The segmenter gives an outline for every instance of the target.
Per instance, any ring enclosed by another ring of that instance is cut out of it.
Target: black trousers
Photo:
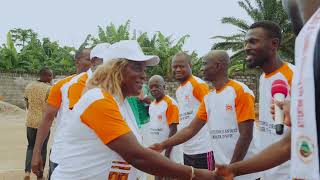
[[[31,164],[33,152],[34,147],[37,133],[37,129],[35,128],[33,128],[27,127],[27,136],[28,144],[26,153],[25,168],[25,172],[31,172]],[[47,151],[47,145],[49,137],[49,134],[48,136],[45,140],[42,149],[41,153],[43,164],[44,162],[43,167],[45,166]]]
[[[215,166],[215,162],[213,152],[211,151],[206,153],[200,154],[190,155],[184,154],[184,164],[187,165],[197,168],[203,169],[214,170]]]
[[[58,165],[59,164],[52,162],[49,158],[49,165],[48,180],[52,179],[51,178],[51,176],[54,170]]]

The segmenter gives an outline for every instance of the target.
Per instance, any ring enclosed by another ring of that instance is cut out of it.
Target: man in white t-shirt
[[[180,85],[176,91],[176,97],[180,113],[179,117],[180,119],[178,127],[178,131],[190,125],[191,122],[196,115],[199,106],[205,95],[209,92],[209,88],[207,84],[201,79],[197,77],[192,75],[191,64],[191,58],[187,53],[182,52],[175,55],[172,61],[172,70],[176,80],[180,82]],[[210,138],[207,126],[206,126],[200,130],[200,132],[190,139],[182,144],[184,164],[192,166],[197,168],[213,170],[214,168],[214,159],[213,154],[212,147],[208,139]]]
[[[293,78],[291,104],[291,113],[288,101],[284,103],[277,103],[284,111],[286,124],[292,126],[292,130],[280,141],[273,144],[254,157],[248,160],[235,163],[228,166],[218,166],[217,172],[227,180],[231,180],[235,176],[241,175],[254,172],[262,171],[276,166],[291,159],[291,166],[290,179],[320,180],[319,165],[319,139],[317,135],[319,131],[319,124],[320,111],[319,103],[320,101],[319,96],[320,92],[319,85],[320,69],[319,71],[320,57],[319,51],[320,37],[320,0],[282,0],[285,7],[293,24],[295,32],[298,34],[296,41],[295,52],[297,71]]]
[[[159,75],[155,75],[150,78],[149,83],[149,87],[151,94],[155,99],[150,105],[149,108],[150,121],[146,125],[146,133],[143,138],[147,147],[155,143],[159,143],[165,140],[174,135],[177,131],[177,126],[179,122],[179,111],[178,106],[175,100],[169,96],[165,94],[165,82],[163,78]],[[178,163],[182,163],[182,151],[179,151],[179,148],[174,148],[170,147],[165,150],[164,155],[168,158]],[[163,179],[160,177],[156,177],[156,179]]]
[[[245,51],[247,55],[246,59],[248,68],[254,68],[258,67],[262,69],[263,73],[260,78],[259,85],[259,121],[257,121],[254,131],[254,141],[259,151],[276,142],[283,138],[284,134],[288,131],[288,127],[285,126],[283,135],[276,134],[273,120],[270,112],[270,108],[272,101],[271,89],[272,83],[276,80],[282,80],[288,84],[289,92],[290,92],[294,70],[294,66],[291,64],[281,60],[277,52],[280,46],[281,40],[281,29],[276,23],[269,21],[259,21],[254,23],[250,26],[245,39]],[[283,180],[289,178],[288,171],[290,167],[288,162],[264,172],[264,179],[269,180]],[[290,95],[286,97],[289,99]]]
[[[214,156],[217,163],[233,163],[249,157],[253,155],[253,143],[251,143],[253,130],[253,125],[255,117],[254,108],[254,94],[245,84],[228,78],[227,71],[228,65],[230,61],[228,54],[225,51],[215,50],[210,52],[203,58],[204,73],[205,79],[212,82],[215,88],[206,95],[200,105],[195,118],[193,120],[190,125],[181,130],[177,134],[161,143],[153,145],[152,148],[158,151],[183,143],[196,135],[207,124],[210,134],[210,138],[206,143],[211,144],[214,150]],[[259,179],[259,174],[252,174],[241,177],[236,179],[251,180]]]

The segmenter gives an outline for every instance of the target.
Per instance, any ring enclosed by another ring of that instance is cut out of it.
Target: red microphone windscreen
[[[285,97],[287,96],[288,92],[288,86],[286,82],[282,80],[278,79],[280,80],[275,80],[272,84],[271,93],[273,98],[274,94],[280,93],[285,95]]]

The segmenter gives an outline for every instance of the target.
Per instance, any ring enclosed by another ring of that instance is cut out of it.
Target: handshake
[[[234,176],[235,178],[236,171],[235,173],[231,165],[217,165],[216,163],[215,167],[215,171],[211,171],[203,169],[196,169],[192,170],[192,174],[193,174],[190,179],[191,180],[233,180]],[[160,153],[166,149],[166,148],[162,143],[158,143],[150,146],[149,148]]]

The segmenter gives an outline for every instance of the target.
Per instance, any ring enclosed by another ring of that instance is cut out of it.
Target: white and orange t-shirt
[[[90,78],[92,74],[91,70],[87,70],[89,71],[74,76],[61,86],[59,93],[61,97],[60,107],[57,120],[56,121],[55,131],[53,135],[53,139],[50,156],[50,159],[52,162],[59,163],[61,158],[61,153],[62,155],[64,147],[63,144],[63,134],[62,132],[68,120],[67,118],[63,118],[63,116],[67,116],[68,118],[70,109],[72,109],[74,105],[80,98],[82,94],[83,89],[85,88],[86,82],[86,81],[90,75]],[[75,87],[77,88],[72,88]]]
[[[254,141],[257,147],[258,147],[258,151],[261,151],[270,145],[282,139],[287,132],[289,128],[285,126],[283,135],[277,135],[275,131],[274,121],[272,115],[270,111],[270,107],[272,102],[272,97],[271,92],[272,84],[274,81],[279,79],[284,81],[288,84],[289,88],[289,93],[286,99],[290,99],[290,96],[292,80],[295,67],[291,64],[285,62],[282,66],[273,72],[269,74],[263,73],[260,78],[259,87],[259,120],[255,121],[254,136]],[[286,163],[271,169],[265,172],[267,179],[278,180],[289,179],[289,162]]]
[[[168,139],[170,130],[169,127],[170,125],[175,123],[178,124],[179,122],[179,110],[177,104],[174,99],[168,96],[164,96],[161,101],[158,102],[154,101],[150,104],[149,109],[150,121],[147,125],[148,129],[148,135],[147,135],[151,142],[147,144],[149,145],[148,146],[153,144],[155,143],[159,143],[167,139]]]
[[[135,122],[134,116],[129,104],[126,100],[122,103],[108,93],[103,91],[99,88],[95,88],[88,91],[83,95],[70,113],[69,119],[63,132],[65,146],[63,156],[57,167],[52,175],[52,179],[57,180],[72,180],[76,179],[81,180],[93,179],[98,180],[115,179],[132,180],[136,180],[139,171],[124,161],[116,152],[112,150],[106,145],[110,142],[125,134],[132,132],[137,138],[140,143],[141,139],[138,128]]]
[[[59,109],[56,119],[56,127],[58,127],[60,123],[61,117],[63,114],[62,107],[62,95],[63,97],[61,90],[62,87],[69,82],[72,78],[76,76],[77,75],[71,75],[73,76],[69,76],[61,80],[60,80],[51,87],[47,100],[47,104],[48,104],[58,109]]]
[[[179,114],[180,119],[178,127],[178,131],[188,126],[192,121],[196,115],[198,108],[204,97],[209,91],[209,87],[204,81],[199,78],[194,76],[190,76],[188,80],[179,86],[176,92],[176,96],[178,104],[179,110],[180,116]],[[206,153],[212,151],[212,146],[208,141],[209,137],[209,133],[206,124],[196,135],[184,143],[182,145],[184,154],[190,155],[201,154]]]
[[[255,119],[254,104],[254,95],[252,91],[244,84],[240,82],[233,80],[229,80],[227,84],[223,88],[218,91],[217,90],[213,90],[208,94],[204,97],[204,99],[200,105],[196,117],[207,122],[208,127],[210,134],[210,140],[213,147],[214,151],[213,151],[216,163],[223,164],[229,164],[231,160],[234,153],[235,146],[240,136],[238,125],[239,124],[246,121]],[[255,179],[259,177],[256,173],[244,176],[240,176],[234,179],[242,179],[244,180]],[[254,154],[253,149],[254,144],[252,142],[246,154],[245,159],[250,157]]]
[[[175,100],[172,98],[168,96],[164,96],[159,102],[155,101],[154,101],[150,104],[149,109],[150,121],[145,125],[146,127],[146,131],[147,131],[144,135],[143,139],[144,143],[147,147],[153,144],[162,142],[167,139],[169,138],[170,128],[169,126],[173,124],[179,124],[179,111],[178,106]],[[170,159],[178,163],[182,163],[183,154],[180,146],[174,146],[171,152]]]
[[[67,97],[69,101],[69,109],[72,109],[75,104],[77,103],[81,96],[83,91],[85,88],[88,81],[92,76],[93,73],[90,68],[87,72],[83,73],[78,76],[74,78],[73,79],[68,88],[67,93]]]

